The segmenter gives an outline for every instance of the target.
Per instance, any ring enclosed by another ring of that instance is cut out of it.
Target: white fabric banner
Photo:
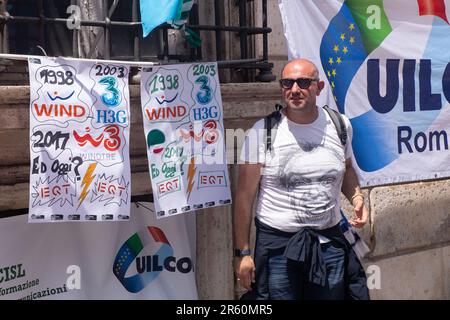
[[[354,164],[359,174],[362,185],[367,186],[444,177],[450,176],[450,154],[449,150],[450,118],[450,0],[400,0],[392,1],[372,0],[368,1],[352,0],[302,1],[292,0],[278,0],[289,50],[289,58],[308,58],[318,66],[321,79],[326,80],[326,86],[318,99],[318,105],[328,104],[348,116],[353,126],[353,148],[355,156]]]
[[[144,68],[141,74],[141,95],[144,129],[146,137],[148,160],[157,217],[160,218],[191,211],[197,209],[212,207],[231,203],[231,197],[225,150],[222,103],[217,63],[205,63],[203,64],[185,64]]]
[[[130,70],[125,66],[59,58],[55,59],[42,57],[29,59],[30,89],[30,153],[31,157],[30,178],[29,222],[129,220],[131,189],[130,182],[131,178],[129,158],[129,128],[130,124],[128,75]]]
[[[0,299],[25,299],[29,300],[44,299],[198,299],[194,272],[196,232],[195,215],[191,214],[171,219],[156,220],[151,203],[133,203],[131,219],[128,223],[75,224],[27,224],[26,215],[0,219]]]

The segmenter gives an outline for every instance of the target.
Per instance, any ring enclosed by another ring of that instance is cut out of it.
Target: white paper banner
[[[360,176],[362,185],[367,186],[437,178],[450,176],[450,49],[450,0],[400,0],[392,1],[372,0],[368,1],[352,0],[309,1],[279,0],[289,51],[289,58],[306,58],[313,61],[318,66],[321,80],[326,80],[326,85],[318,99],[318,105],[328,104],[348,116],[353,126],[353,148],[355,156],[355,166]]]
[[[151,203],[132,203],[132,215],[129,223],[82,224],[28,224],[25,215],[0,219],[0,299],[25,299],[29,300],[46,299],[198,299],[194,272],[195,260],[195,215],[191,214],[173,219],[156,220]]]
[[[129,159],[129,129],[130,123],[128,78],[129,70],[126,66],[115,65],[68,59],[51,59],[43,57],[29,59],[30,89],[30,153],[31,157],[30,178],[29,222],[86,221],[115,220],[129,220],[131,189],[131,177]]]
[[[159,218],[203,208],[212,207],[231,203],[231,198],[224,142],[223,114],[217,63],[206,63],[204,64],[188,64],[163,66],[144,69],[141,75],[141,95],[144,129],[146,137],[149,166],[156,211]]]

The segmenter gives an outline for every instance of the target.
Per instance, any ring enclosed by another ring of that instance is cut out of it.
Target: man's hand
[[[256,281],[255,280],[255,267],[253,259],[249,254],[248,256],[244,256],[240,258],[236,258],[235,269],[238,281],[246,290],[251,291],[251,283]]]
[[[352,226],[357,228],[361,228],[367,223],[368,219],[368,211],[365,205],[364,206],[364,201],[363,199],[358,197],[359,198],[355,198],[353,205],[354,209],[353,208],[354,213],[354,217],[352,217],[349,221],[349,222]]]
[[[350,225],[357,228],[361,228],[367,223],[369,215],[368,211],[364,204],[364,197],[360,189],[359,184],[358,178],[352,164],[352,162],[350,158],[346,160],[346,170],[341,190],[354,207],[353,211],[354,211],[353,217],[349,221]]]

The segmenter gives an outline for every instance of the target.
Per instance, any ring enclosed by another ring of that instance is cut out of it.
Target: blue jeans
[[[327,277],[325,287],[309,282],[301,262],[290,260],[283,256],[284,248],[270,252],[268,262],[268,280],[269,298],[275,300],[298,300],[302,299],[313,300],[337,300],[345,298],[345,250],[331,242],[321,244],[322,253],[326,266],[326,271]]]

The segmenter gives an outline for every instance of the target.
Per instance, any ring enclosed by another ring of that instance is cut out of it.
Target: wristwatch
[[[251,249],[235,249],[234,252],[234,256],[237,257],[241,257],[251,255]]]

